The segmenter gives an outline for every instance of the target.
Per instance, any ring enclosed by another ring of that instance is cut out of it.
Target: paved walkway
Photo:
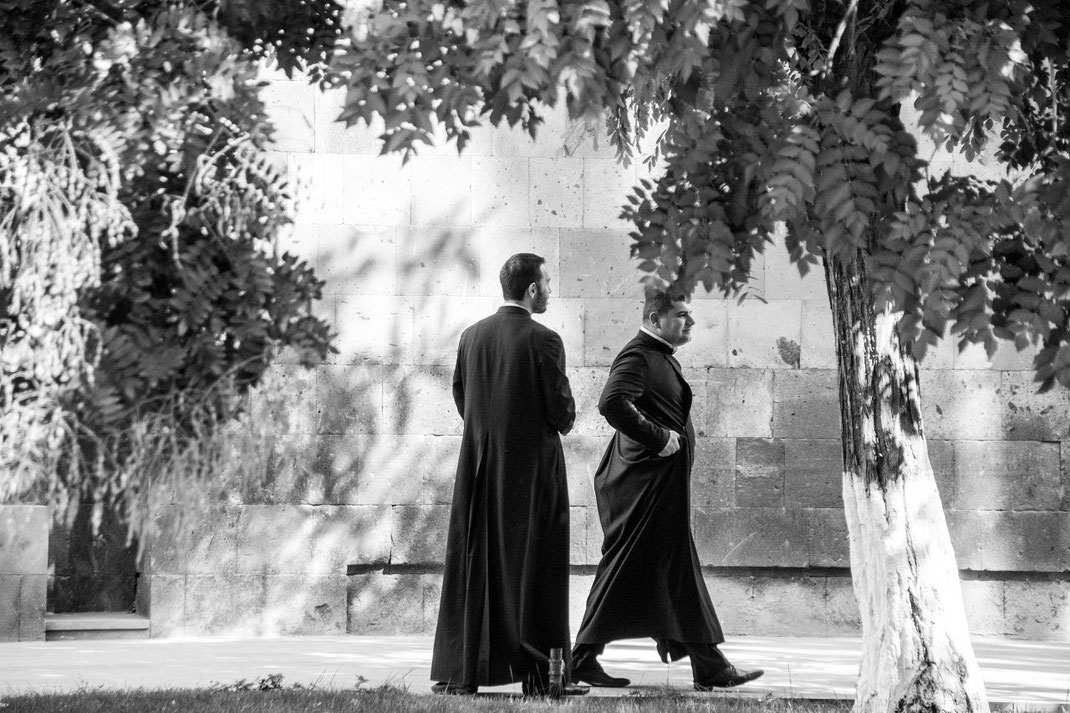
[[[85,687],[123,688],[204,687],[214,683],[228,684],[281,672],[284,684],[297,682],[332,687],[375,686],[388,683],[419,692],[429,690],[430,637],[342,636],[312,636],[269,639],[221,639],[70,641],[39,643],[0,643],[0,701],[5,694],[29,691],[70,691]],[[740,667],[765,667],[766,676],[728,694],[761,697],[831,699],[851,699],[860,653],[858,638],[733,637],[722,649]],[[994,709],[1070,713],[1070,643],[977,638],[974,642]],[[634,684],[628,689],[592,689],[591,695],[625,695],[640,692],[656,693],[667,685],[683,692],[690,691],[690,670],[686,661],[667,666],[658,660],[652,642],[637,640],[611,644],[601,659],[611,674],[629,676]],[[520,692],[518,684],[484,691]]]

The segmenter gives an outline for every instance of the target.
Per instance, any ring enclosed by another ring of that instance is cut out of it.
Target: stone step
[[[98,639],[148,639],[150,623],[148,617],[132,613],[122,612],[86,612],[84,613],[47,613],[45,617],[45,641],[54,641]]]

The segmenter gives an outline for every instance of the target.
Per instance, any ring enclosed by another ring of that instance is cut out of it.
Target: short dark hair
[[[504,298],[512,300],[522,300],[525,293],[530,284],[539,282],[541,276],[540,269],[546,259],[531,253],[519,253],[513,255],[506,260],[500,271],[499,276]]]
[[[652,312],[656,312],[659,316],[663,316],[670,311],[675,303],[681,301],[686,301],[686,297],[676,291],[658,290],[659,291],[648,292],[644,304],[642,317],[645,322]]]

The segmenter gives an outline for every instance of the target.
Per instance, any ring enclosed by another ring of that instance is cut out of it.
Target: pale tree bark
[[[852,261],[826,259],[826,279],[833,315],[840,379],[840,398],[843,435],[843,496],[849,535],[852,578],[861,615],[863,646],[854,713],[965,713],[989,710],[987,697],[970,640],[955,557],[927,451],[922,419],[917,362],[897,332],[898,313],[876,311],[866,279],[862,254]]]

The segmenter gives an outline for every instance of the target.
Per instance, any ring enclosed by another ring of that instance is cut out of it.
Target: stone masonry
[[[0,505],[0,641],[43,641],[47,578],[49,515],[47,507],[27,505]]]
[[[216,512],[187,516],[185,540],[165,531],[152,547],[142,582],[155,636],[225,633],[430,633],[434,628],[456,453],[462,425],[452,403],[449,383],[459,331],[499,305],[498,267],[512,252],[531,251],[546,256],[553,278],[550,310],[539,318],[562,334],[579,418],[565,442],[572,509],[572,625],[577,627],[602,542],[590,479],[611,432],[595,408],[611,359],[638,327],[640,291],[619,206],[645,166],[621,167],[604,138],[596,142],[551,111],[537,141],[506,129],[476,131],[463,157],[450,147],[429,148],[403,166],[399,156],[380,157],[375,128],[336,125],[342,95],[322,94],[299,82],[277,81],[266,92],[277,125],[276,156],[301,180],[298,222],[283,246],[308,260],[327,283],[319,311],[338,331],[339,353],[313,371],[282,364],[274,388],[258,392],[255,413],[284,422],[267,483]],[[694,297],[695,340],[679,353],[695,394],[694,415],[700,445],[692,485],[694,531],[713,597],[728,634],[850,634],[858,631],[841,497],[836,365],[823,274],[800,277],[782,249],[772,249],[755,268],[751,298],[741,301],[702,294]],[[1064,392],[1037,395],[1029,369],[1031,356],[1006,345],[989,360],[981,349],[944,342],[925,359],[921,383],[930,454],[960,564],[968,613],[975,633],[1065,640],[1070,638],[1070,400]],[[955,170],[987,170],[944,159]]]

